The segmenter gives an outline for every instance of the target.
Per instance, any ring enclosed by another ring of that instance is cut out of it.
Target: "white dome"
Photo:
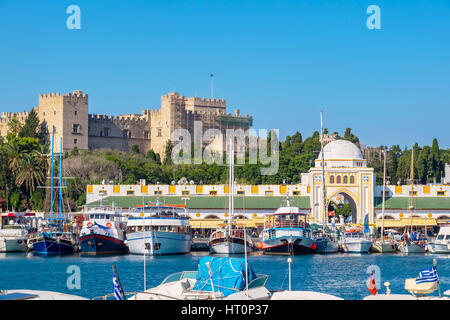
[[[349,141],[345,140],[336,140],[330,142],[324,146],[324,160],[363,160],[362,154],[359,148],[353,143]],[[322,160],[322,152],[320,152],[317,160]]]

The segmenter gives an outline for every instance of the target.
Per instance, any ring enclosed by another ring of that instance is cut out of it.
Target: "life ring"
[[[87,227],[92,227],[93,225],[93,223],[92,222],[88,222],[87,225]]]
[[[111,228],[112,225],[109,221],[107,224],[106,222],[106,227],[109,228]]]
[[[280,227],[280,222],[279,221],[275,221],[275,227],[278,228]]]

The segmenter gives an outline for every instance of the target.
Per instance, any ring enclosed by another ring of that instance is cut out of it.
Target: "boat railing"
[[[275,221],[275,224],[274,222],[273,227],[278,228],[302,228],[302,229],[306,228],[310,228],[309,224],[304,222],[305,221],[286,220],[283,220],[279,221]]]

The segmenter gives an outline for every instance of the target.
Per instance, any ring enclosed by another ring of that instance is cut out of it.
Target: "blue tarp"
[[[240,258],[211,257],[204,257],[200,260],[195,283],[193,290],[212,291],[211,280],[214,287],[214,292],[220,291],[225,296],[244,290],[246,286],[246,275],[245,260]],[[249,282],[258,277],[247,263],[248,280]],[[207,263],[210,262],[210,267],[208,270]]]

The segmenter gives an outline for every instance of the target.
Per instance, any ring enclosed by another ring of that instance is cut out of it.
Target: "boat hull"
[[[147,232],[138,232],[127,234],[127,240],[130,253],[135,254],[158,255],[181,254],[189,253],[191,249],[192,237],[190,234],[181,234],[173,232],[151,231]],[[147,244],[148,250],[146,247]]]
[[[314,251],[316,253],[337,253],[339,249],[339,246],[337,242],[332,241],[324,239],[319,239],[314,241],[316,248]]]
[[[210,242],[210,252],[216,254],[244,254],[246,249],[245,248],[245,242],[243,239],[233,238],[232,237],[228,239],[226,238],[219,238],[215,239]],[[247,243],[247,252],[251,251],[251,246]]]
[[[0,252],[23,252],[27,251],[27,239],[24,237],[15,237],[13,238],[0,238]]]
[[[343,252],[352,253],[368,253],[371,248],[372,244],[370,241],[366,240],[359,240],[361,241],[344,242],[342,245],[342,250]]]
[[[414,243],[410,244],[407,244],[403,243],[400,247],[400,251],[404,253],[425,253],[425,246],[421,246]]]
[[[374,242],[372,245],[372,250],[373,252],[386,253],[392,253],[397,251],[397,249],[395,245],[390,243],[384,243]]]
[[[446,244],[431,243],[430,245],[429,243],[429,251],[432,253],[450,253],[450,245]]]
[[[311,238],[300,237],[289,236],[285,237],[281,237],[274,239],[270,239],[262,242],[263,244],[263,250],[264,254],[303,254],[312,252],[312,247],[314,242]]]
[[[44,238],[33,243],[33,249],[35,254],[44,255],[55,255],[74,254],[74,247],[70,240],[66,240],[51,238]]]
[[[97,234],[90,234],[80,238],[80,243],[81,253],[84,255],[99,255],[118,254],[122,254],[126,252],[127,248],[123,240],[108,236]]]

